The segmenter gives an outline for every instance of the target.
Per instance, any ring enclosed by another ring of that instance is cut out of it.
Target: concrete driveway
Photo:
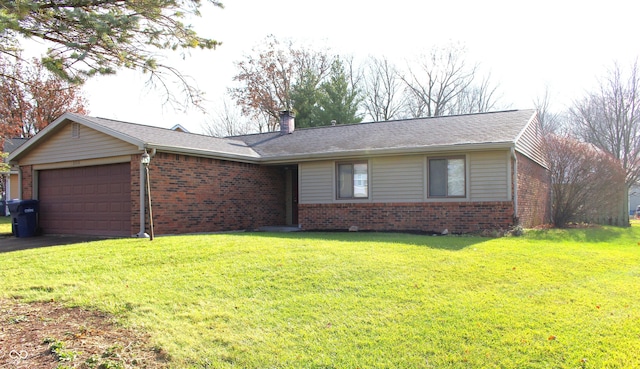
[[[0,235],[0,253],[21,250],[44,247],[73,244],[104,239],[96,236],[65,236],[49,235],[30,237],[20,238],[9,235]]]

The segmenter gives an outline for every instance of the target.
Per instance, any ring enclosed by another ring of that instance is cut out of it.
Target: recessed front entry
[[[289,167],[285,167],[286,201],[286,225],[296,225],[299,223],[298,214],[299,190],[298,187],[298,166],[293,166]]]

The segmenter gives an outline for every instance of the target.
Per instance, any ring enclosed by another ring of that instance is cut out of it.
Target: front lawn
[[[625,368],[640,367],[640,226],[627,229],[616,228],[530,231],[521,238],[438,237],[397,234],[359,233],[303,233],[281,234],[250,233],[161,237],[154,240],[128,239],[102,241],[0,254],[0,298],[62,302],[69,305],[89,307],[115,314],[121,324],[150,333],[154,345],[168,353],[174,368]]]
[[[7,235],[12,233],[11,226],[11,217],[7,216],[4,216],[0,215],[0,236],[5,235]]]

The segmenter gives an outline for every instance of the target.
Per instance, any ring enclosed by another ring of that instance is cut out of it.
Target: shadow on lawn
[[[75,244],[95,241],[105,239],[104,237],[86,236],[64,236],[52,235],[40,236],[21,238],[15,237],[9,234],[10,235],[0,235],[0,253],[47,247],[54,246],[58,246]]]
[[[491,238],[486,238],[474,236],[460,236],[456,235],[436,236],[429,234],[396,233],[390,232],[308,232],[284,232],[280,233],[272,232],[256,232],[238,233],[237,236],[244,236],[287,239],[301,239],[316,240],[332,242],[354,242],[371,243],[369,242],[422,246],[437,249],[454,251],[461,250],[473,245],[488,241]]]

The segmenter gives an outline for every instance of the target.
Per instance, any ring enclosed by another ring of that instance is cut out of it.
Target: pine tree
[[[200,16],[199,10],[202,5],[201,0],[140,0],[132,1],[110,0],[58,0],[52,1],[30,0],[0,0],[0,54],[15,55],[21,49],[20,42],[21,38],[42,40],[49,48],[41,62],[50,71],[67,82],[78,84],[95,75],[114,74],[118,68],[124,67],[149,73],[151,81],[163,85],[169,101],[175,97],[169,90],[170,82],[177,82],[182,87],[188,103],[199,103],[200,94],[177,69],[157,61],[156,56],[159,50],[213,49],[220,44],[216,40],[201,37],[189,26],[181,22],[188,14]],[[222,7],[221,3],[214,0],[208,1],[216,6]]]
[[[344,63],[338,57],[333,63],[328,80],[321,84],[318,99],[318,109],[315,115],[315,125],[329,125],[333,119],[339,124],[358,123],[362,122],[362,117],[358,112],[360,104],[362,100],[356,87],[351,84],[345,71]]]

